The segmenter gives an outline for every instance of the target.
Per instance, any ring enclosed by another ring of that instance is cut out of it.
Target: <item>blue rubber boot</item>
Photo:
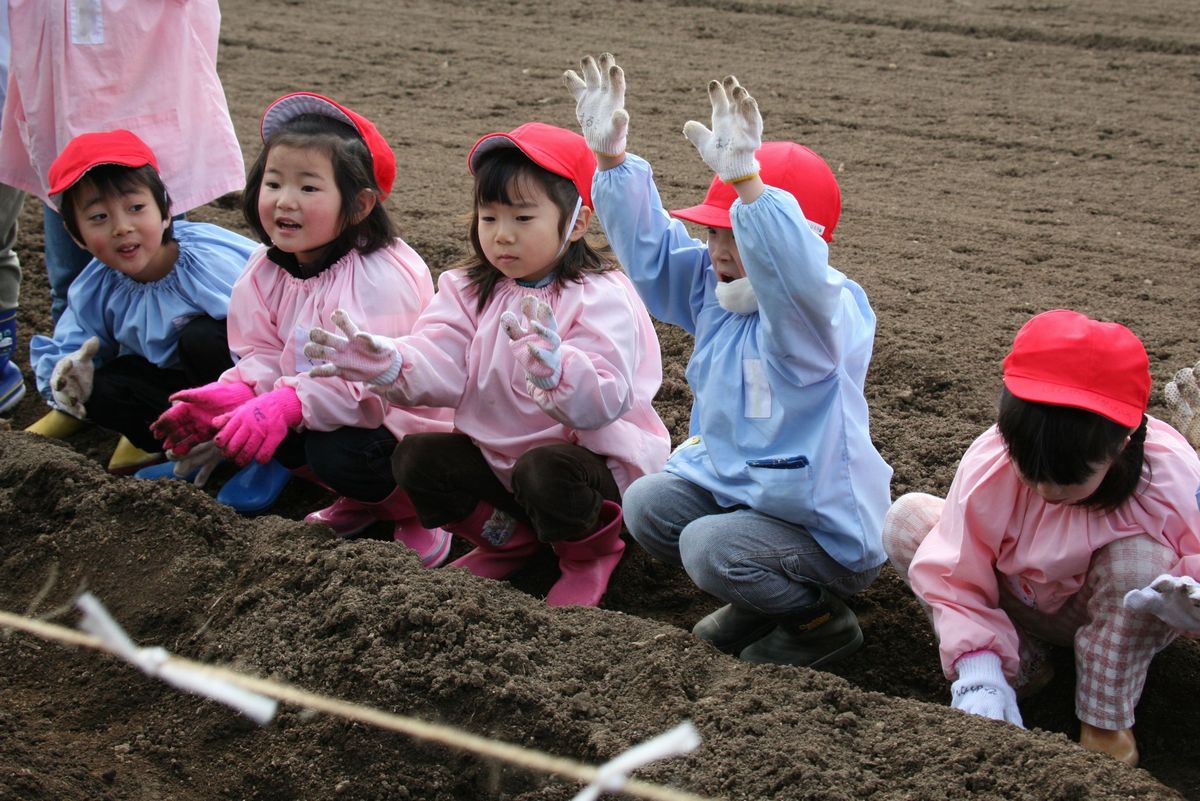
[[[16,349],[16,319],[17,309],[0,311],[0,415],[16,407],[23,398],[26,390],[22,373],[11,359]]]
[[[272,459],[264,465],[253,461],[234,475],[219,491],[216,498],[218,502],[231,507],[242,514],[253,515],[267,511],[275,502],[292,477],[292,472],[276,460]]]
[[[193,482],[202,468],[196,468],[186,475],[182,476],[177,475],[174,470],[176,463],[172,461],[165,461],[160,463],[151,465],[140,469],[133,473],[133,478],[140,479],[178,479]]]

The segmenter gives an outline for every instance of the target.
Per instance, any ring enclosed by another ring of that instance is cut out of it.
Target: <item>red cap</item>
[[[371,157],[374,175],[383,200],[390,194],[397,172],[395,156],[386,140],[371,121],[350,109],[318,94],[306,92],[297,92],[281,97],[268,106],[263,115],[260,127],[261,136],[264,142],[283,124],[303,114],[318,114],[339,120],[355,128],[366,144]]]
[[[95,166],[112,164],[135,168],[150,165],[157,170],[158,166],[154,153],[140,138],[128,130],[119,129],[111,131],[80,134],[71,140],[51,164],[49,171],[49,193],[55,204],[60,206],[60,196]]]
[[[573,182],[582,199],[582,204],[592,208],[591,190],[592,180],[597,167],[596,159],[582,135],[566,129],[538,122],[524,124],[509,132],[490,133],[480,138],[471,149],[468,158],[469,171],[473,175],[480,160],[486,153],[501,147],[516,147],[538,166]]]
[[[1012,394],[1024,400],[1091,411],[1128,428],[1138,428],[1147,408],[1152,384],[1147,353],[1142,343],[1130,329],[1118,323],[1095,321],[1078,312],[1060,309],[1037,314],[1018,331],[1011,351],[1003,362],[1004,384]]]
[[[760,164],[760,176],[766,184],[785,190],[796,198],[806,219],[815,232],[827,242],[833,242],[833,231],[840,217],[841,207],[840,190],[832,171],[823,159],[809,148],[790,142],[765,142],[755,154]],[[736,189],[715,176],[702,203],[691,207],[671,210],[671,215],[703,226],[731,229],[730,209],[737,196]]]

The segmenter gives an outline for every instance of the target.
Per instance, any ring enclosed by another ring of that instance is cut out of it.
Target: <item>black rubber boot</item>
[[[776,619],[753,611],[737,607],[730,604],[720,608],[705,617],[693,627],[692,633],[699,638],[709,642],[725,653],[736,655],[745,647],[769,634],[776,625]]]
[[[856,616],[842,601],[822,588],[819,600],[794,614],[780,619],[774,631],[740,651],[740,658],[749,662],[804,666],[817,668],[830,664],[855,652],[862,646],[863,638]]]

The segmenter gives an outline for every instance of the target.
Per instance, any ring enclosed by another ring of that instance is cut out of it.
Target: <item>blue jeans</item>
[[[72,282],[82,271],[92,259],[91,254],[76,244],[66,229],[61,215],[52,207],[44,203],[44,243],[45,260],[51,294],[51,308],[52,322],[55,326],[66,307],[68,291]]]
[[[678,476],[664,472],[638,478],[627,490],[623,499],[624,521],[635,541],[654,557],[666,562],[681,565],[699,588],[729,604],[769,616],[784,616],[818,600],[820,587],[826,587],[833,595],[844,598],[865,589],[879,573],[879,566],[857,573],[849,570],[828,555],[804,527],[743,507],[726,508],[718,504],[710,492]]]

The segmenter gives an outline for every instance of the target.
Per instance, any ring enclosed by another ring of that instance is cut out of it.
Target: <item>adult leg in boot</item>
[[[553,542],[552,547],[559,558],[561,576],[551,589],[546,599],[548,606],[597,606],[607,589],[610,578],[621,558],[625,545],[620,536],[622,520],[621,507],[610,501],[604,501],[601,508],[598,526],[595,532],[581,540]]]
[[[693,627],[692,632],[696,637],[711,643],[720,650],[728,654],[737,655],[747,646],[769,634],[776,626],[777,620],[773,617],[731,604],[727,604],[706,616]]]
[[[766,636],[743,649],[739,658],[749,662],[805,666],[817,668],[830,664],[852,654],[862,646],[863,638],[856,616],[842,601],[822,587],[820,597],[817,601],[793,614],[780,618],[777,627]]]
[[[1136,767],[1139,760],[1139,753],[1133,733],[1131,728],[1115,730],[1102,729],[1086,723],[1081,723],[1080,744],[1085,749],[1106,754],[1132,767]]]
[[[135,472],[144,467],[160,464],[165,461],[165,455],[160,451],[145,451],[138,447],[125,436],[121,436],[111,456],[107,466],[107,472],[116,475],[127,475]]]
[[[444,525],[444,529],[475,544],[476,548],[452,562],[449,566],[465,569],[477,576],[495,580],[505,579],[525,564],[542,547],[531,528],[506,513],[496,510],[489,504],[482,502],[465,519]]]
[[[26,428],[25,431],[56,439],[64,438],[82,429],[86,422],[58,410],[53,410]]]

